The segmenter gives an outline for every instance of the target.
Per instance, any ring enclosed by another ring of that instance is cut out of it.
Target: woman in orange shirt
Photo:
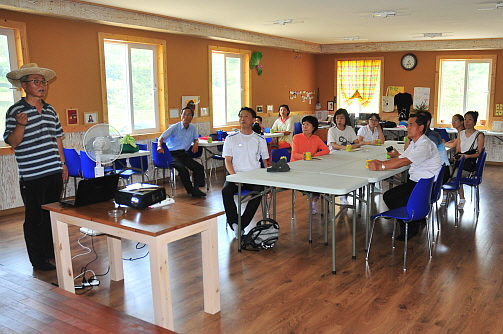
[[[292,148],[291,161],[301,160],[304,159],[304,153],[310,152],[312,157],[314,157],[329,154],[330,150],[324,142],[317,136],[313,134],[318,128],[318,120],[312,116],[305,116],[302,120],[302,133],[295,135],[292,141]],[[317,202],[319,198],[319,194],[313,197],[312,208],[312,214],[316,214],[317,210]]]

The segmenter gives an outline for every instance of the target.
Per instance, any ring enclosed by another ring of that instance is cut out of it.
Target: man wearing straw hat
[[[44,204],[54,202],[60,199],[63,183],[69,176],[64,157],[62,138],[64,134],[57,115],[53,107],[45,102],[42,98],[47,94],[48,83],[56,74],[53,70],[39,67],[36,63],[24,64],[20,69],[9,72],[6,76],[10,83],[15,87],[22,88],[27,95],[11,106],[7,112],[4,139],[14,150],[17,163],[21,193],[25,209],[24,235],[30,261],[35,269],[45,271],[54,270],[55,267],[49,260],[54,258],[54,251],[51,226],[49,213],[40,207]]]

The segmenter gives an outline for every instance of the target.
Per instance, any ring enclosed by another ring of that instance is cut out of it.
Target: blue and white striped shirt
[[[53,107],[43,101],[42,112],[40,115],[36,108],[28,103],[23,98],[8,109],[6,116],[6,129],[4,133],[4,140],[8,143],[7,138],[13,131],[17,124],[15,117],[18,113],[23,112],[27,114],[28,118],[28,124],[25,128],[24,136],[21,142],[14,150],[17,163],[19,177],[27,181],[36,179],[58,173],[62,173],[61,161],[58,149],[57,138],[62,137],[64,134],[57,115]]]

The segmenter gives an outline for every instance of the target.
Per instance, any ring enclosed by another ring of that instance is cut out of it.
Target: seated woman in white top
[[[290,111],[288,105],[282,104],[279,108],[279,117],[273,124],[272,128],[275,132],[284,134],[283,136],[278,138],[278,148],[290,148],[291,146],[294,129],[294,125],[293,120],[289,117]]]
[[[475,129],[474,126],[476,125],[478,117],[478,111],[468,111],[464,116],[464,124],[465,130],[463,130],[459,133],[456,152],[460,153],[457,157],[465,156],[465,159],[470,158],[478,158],[482,149],[484,146],[484,134]],[[464,190],[462,185],[458,191],[460,199],[458,203],[458,208],[461,209],[464,207],[465,201]],[[477,153],[470,154],[464,153],[473,148],[477,150]],[[466,177],[468,173],[463,172],[465,177]]]
[[[452,116],[452,127],[456,129],[458,133],[458,136],[453,140],[444,143],[445,147],[448,147],[453,148],[457,147],[457,143],[459,135],[459,133],[465,129],[464,124],[464,118],[461,114],[456,114]]]
[[[335,126],[330,128],[328,132],[328,139],[329,147],[333,150],[345,150],[347,145],[351,145],[353,149],[360,147],[361,145],[357,137],[355,132],[351,126],[350,122],[349,115],[346,109],[341,109],[337,110],[334,116],[335,118]]]
[[[363,127],[359,129],[357,134],[359,142],[363,145],[379,145],[384,144],[385,138],[381,127],[379,123],[381,117],[376,113],[372,113],[368,119],[369,123]],[[380,142],[378,144],[377,141],[379,138]]]

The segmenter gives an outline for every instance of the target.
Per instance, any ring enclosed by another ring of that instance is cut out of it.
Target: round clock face
[[[416,56],[410,53],[408,53],[403,56],[401,60],[401,65],[403,69],[407,70],[411,70],[415,68],[417,64],[417,60]]]

